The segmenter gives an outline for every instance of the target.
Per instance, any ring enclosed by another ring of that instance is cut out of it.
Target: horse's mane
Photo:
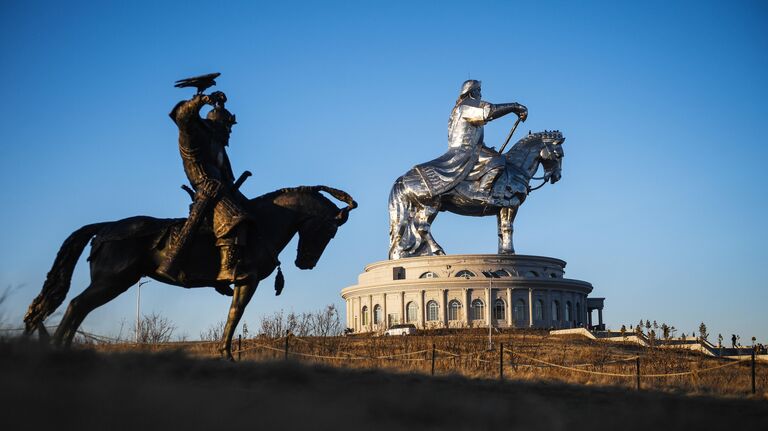
[[[315,186],[303,186],[284,188],[279,189],[251,199],[251,203],[259,203],[265,201],[271,201],[280,196],[285,194],[300,193],[304,193],[313,194],[320,198],[322,201],[336,210],[339,208],[329,199],[319,192],[323,191],[328,193],[332,196],[348,205],[349,210],[356,208],[358,203],[347,193],[341,190],[322,185],[317,185]]]
[[[546,131],[542,132],[530,133],[522,138],[514,145],[510,151],[511,152],[523,150],[527,150],[529,146],[530,146],[536,143],[540,144],[542,141],[549,140],[553,141],[562,139],[562,133],[557,130],[552,131]]]

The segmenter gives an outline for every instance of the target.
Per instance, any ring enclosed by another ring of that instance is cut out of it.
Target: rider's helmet
[[[207,119],[211,121],[222,125],[230,129],[232,125],[237,124],[235,115],[231,114],[227,109],[221,106],[217,106],[207,114]]]
[[[476,89],[480,89],[481,86],[481,82],[477,80],[468,80],[463,83],[460,93],[460,96],[464,96],[469,93],[473,90]]]

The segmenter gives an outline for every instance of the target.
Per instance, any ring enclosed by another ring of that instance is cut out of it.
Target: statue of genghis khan
[[[222,91],[216,91],[206,95],[202,92],[214,83],[218,73],[178,81],[176,87],[198,87],[198,92],[191,99],[178,102],[169,115],[179,129],[179,149],[185,173],[195,192],[189,215],[177,238],[170,240],[165,260],[157,271],[172,280],[177,276],[180,261],[195,232],[205,220],[210,220],[221,257],[220,270],[216,280],[238,284],[247,281],[249,275],[248,270],[240,260],[240,251],[246,237],[244,222],[250,218],[242,203],[247,200],[237,189],[232,169],[226,152],[232,127],[236,122],[236,117],[225,108],[227,97]],[[206,104],[212,107],[205,118],[200,117],[200,111]]]
[[[456,185],[465,180],[478,181],[483,194],[489,194],[495,178],[505,167],[505,158],[498,152],[485,146],[483,126],[487,123],[510,113],[515,113],[523,123],[527,117],[527,107],[517,103],[492,104],[481,100],[481,82],[476,80],[467,80],[463,84],[458,98],[449,118],[448,127],[448,151],[438,158],[415,167],[433,197],[451,191]]]

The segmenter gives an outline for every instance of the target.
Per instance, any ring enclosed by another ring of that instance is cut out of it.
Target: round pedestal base
[[[382,331],[395,324],[410,323],[421,329],[454,327],[459,328],[484,327],[515,328],[566,328],[587,326],[587,295],[593,290],[589,282],[564,278],[565,261],[549,257],[521,255],[484,255],[452,255],[409,258],[372,263],[359,275],[358,284],[343,289],[341,293],[346,302],[347,327],[356,333]]]

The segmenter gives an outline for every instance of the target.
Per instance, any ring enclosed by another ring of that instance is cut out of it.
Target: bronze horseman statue
[[[476,80],[468,80],[462,84],[459,96],[449,118],[448,127],[448,151],[439,158],[416,166],[394,182],[389,199],[390,227],[390,259],[417,256],[446,254],[430,233],[431,224],[439,211],[448,211],[463,215],[476,216],[496,215],[498,220],[499,254],[515,253],[512,244],[512,224],[519,207],[532,189],[529,185],[541,163],[544,168],[544,176],[538,179],[554,183],[560,179],[563,135],[556,131],[531,134],[520,140],[507,154],[486,146],[483,139],[484,124],[510,113],[516,113],[520,122],[527,119],[527,107],[517,103],[491,104],[481,99],[481,82]]]
[[[357,204],[350,195],[340,190],[322,185],[285,188],[249,200],[237,191],[245,176],[235,181],[225,149],[236,117],[225,109],[226,96],[220,92],[202,95],[219,73],[177,81],[177,87],[197,87],[198,94],[176,105],[170,115],[179,128],[179,147],[186,175],[195,191],[185,188],[194,197],[188,219],[161,219],[145,216],[136,216],[116,221],[88,224],[75,231],[63,242],[40,293],[33,301],[24,318],[26,335],[38,331],[42,340],[49,337],[44,322],[63,302],[70,287],[74,266],[90,240],[92,245],[89,257],[91,284],[70,302],[53,336],[53,343],[69,345],[85,317],[93,310],[117,297],[145,276],[170,284],[187,288],[210,287],[232,299],[220,349],[225,357],[231,359],[231,343],[235,329],[260,281],[279,269],[274,283],[277,295],[284,289],[278,256],[295,234],[299,235],[295,265],[301,269],[311,269],[316,265],[326,247]],[[340,209],[321,192],[327,193],[347,205]],[[199,113],[204,104],[214,107],[203,120]]]
[[[169,115],[179,129],[179,149],[185,173],[195,192],[189,215],[177,238],[169,244],[166,259],[157,272],[173,280],[178,274],[177,265],[195,232],[211,208],[213,233],[221,256],[217,281],[244,282],[248,277],[248,268],[242,264],[242,249],[247,238],[243,224],[249,218],[244,206],[246,199],[237,189],[233,172],[226,152],[232,127],[237,119],[224,107],[227,99],[223,92],[217,91],[207,95],[202,94],[206,83],[213,83],[210,75],[179,81],[176,86],[198,86],[198,92],[189,100],[178,102]],[[200,109],[206,105],[212,106],[205,119],[200,117]]]

